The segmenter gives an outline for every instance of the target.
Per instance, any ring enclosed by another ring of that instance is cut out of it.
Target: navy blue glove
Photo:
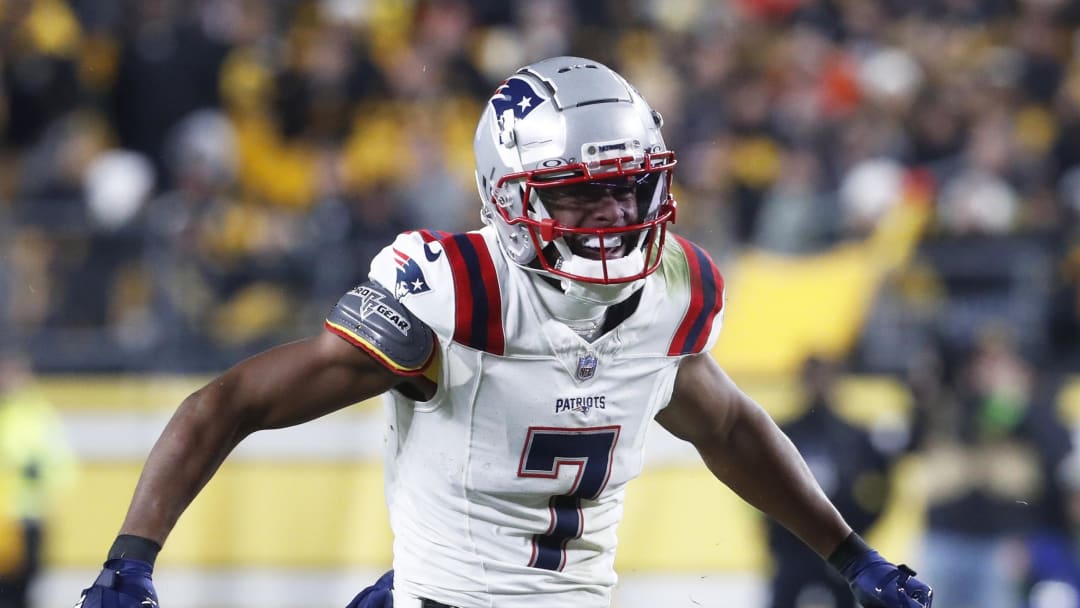
[[[156,593],[151,578],[153,567],[151,563],[142,560],[115,558],[105,562],[103,569],[91,587],[84,590],[74,608],[155,608],[159,606]]]
[[[857,535],[852,533],[827,560],[847,579],[855,597],[864,608],[931,608],[932,588],[915,578],[915,572],[903,564],[895,565],[885,559],[876,551],[872,549]]]
[[[346,608],[392,608],[393,604],[392,592],[394,571],[390,570],[379,578],[377,582],[361,591],[348,605]]]

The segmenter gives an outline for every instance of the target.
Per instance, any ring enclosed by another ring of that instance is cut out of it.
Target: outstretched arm
[[[710,355],[705,353],[685,359],[680,366],[671,403],[657,417],[657,421],[674,435],[693,444],[712,473],[745,500],[789,529],[820,555],[825,558],[850,534],[851,529],[822,491],[796,448],[764,410],[736,386]]]
[[[167,425],[148,457],[120,532],[145,538],[162,544],[182,513],[232,450],[243,438],[258,430],[291,426],[319,417],[386,391],[402,381],[364,352],[328,331],[317,336],[276,347],[241,362],[184,400]]]
[[[735,385],[707,352],[682,360],[671,403],[657,417],[657,421],[676,436],[693,444],[712,473],[745,500],[787,528],[832,565],[847,579],[857,599],[865,608],[930,608],[933,592],[904,565],[896,566],[883,558],[854,533],[820,488],[799,452],[766,412]]]
[[[436,389],[434,380],[423,377],[435,360],[435,333],[407,309],[396,305],[392,294],[375,282],[367,282],[344,294],[326,320],[327,331],[318,336],[279,346],[242,361],[184,400],[150,452],[119,535],[111,547],[104,568],[90,588],[85,589],[77,606],[84,608],[143,608],[157,606],[157,596],[151,578],[157,553],[181,515],[238,443],[256,430],[294,426],[322,416],[396,387],[419,398],[431,397]]]
[[[262,429],[286,427],[311,420],[383,392],[405,380],[384,367],[369,354],[328,331],[318,336],[279,346],[242,361],[184,400],[151,450],[122,527],[101,573],[75,605],[84,608],[142,608],[157,606],[157,596],[151,578],[156,555],[180,516],[235,446],[248,435]]]

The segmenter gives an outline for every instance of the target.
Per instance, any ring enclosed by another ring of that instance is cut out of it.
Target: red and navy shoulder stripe
[[[676,235],[671,235],[677,240],[684,252],[688,263],[691,293],[689,306],[676,332],[669,348],[668,355],[674,356],[697,353],[703,349],[712,330],[713,324],[723,305],[723,279],[718,269],[705,250],[690,241]]]
[[[409,232],[417,232],[422,238],[425,243],[436,241],[452,236],[451,233],[443,231],[436,231],[425,229],[414,230]]]
[[[451,267],[455,290],[455,320],[454,341],[470,347],[497,355],[504,355],[505,344],[502,320],[502,306],[499,282],[492,256],[481,234],[473,232],[454,234],[441,233],[438,240],[446,253]],[[431,233],[420,231],[426,240]]]

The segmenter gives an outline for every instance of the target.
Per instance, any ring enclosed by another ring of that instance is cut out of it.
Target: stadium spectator
[[[1007,331],[987,325],[974,343],[955,361],[955,372],[945,390],[930,388],[931,378],[919,383],[922,414],[929,418],[917,426],[927,434],[920,440],[928,474],[924,477],[928,495],[928,527],[925,539],[925,557],[941,575],[938,596],[948,606],[979,608],[1018,608],[1023,605],[1025,587],[1034,583],[1027,576],[1027,548],[1048,547],[1037,540],[1049,533],[1060,539],[1068,528],[1058,468],[1070,450],[1070,437],[1057,418],[1052,398],[1056,393],[1039,379],[1040,373],[1021,357]]]
[[[11,485],[5,484],[3,498],[10,502],[2,507],[3,512],[13,514],[19,524],[14,531],[21,538],[3,541],[7,547],[17,547],[21,552],[4,564],[13,567],[0,572],[0,608],[29,608],[32,604],[32,590],[42,569],[47,517],[56,500],[73,483],[74,459],[58,417],[52,406],[33,390],[31,371],[24,355],[5,346],[0,353],[0,467],[4,481],[13,480]]]
[[[221,106],[220,73],[229,48],[229,41],[222,38],[198,9],[186,9],[178,0],[152,0],[129,4],[130,10],[119,28],[116,73],[109,89],[108,112],[118,143],[151,159],[164,188],[172,185],[172,168],[164,159],[165,141],[171,128],[193,111]]]
[[[838,371],[837,363],[814,356],[805,360],[800,375],[800,397],[802,413],[781,426],[804,458],[825,493],[857,533],[865,534],[882,514],[890,494],[891,463],[892,455],[876,445],[869,432],[843,419],[836,409],[835,385]],[[769,546],[773,559],[771,608],[855,608],[855,603],[844,580],[827,567],[786,529],[771,521],[767,525]]]

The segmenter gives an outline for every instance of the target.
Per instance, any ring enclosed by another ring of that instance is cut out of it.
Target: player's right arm
[[[84,592],[79,605],[88,608],[152,608],[158,604],[150,575],[156,555],[177,521],[236,445],[255,431],[298,425],[397,387],[422,395],[430,395],[434,387],[422,374],[431,363],[435,352],[435,334],[377,283],[367,282],[343,296],[328,318],[325,333],[274,348],[240,362],[183,401],[152,448],[137,485],[120,533],[96,582]]]
[[[239,363],[183,401],[150,452],[120,533],[144,537],[162,545],[179,517],[237,444],[246,437],[259,430],[292,426],[314,419],[384,392],[403,380],[364,352],[328,331],[317,336],[273,348]]]

